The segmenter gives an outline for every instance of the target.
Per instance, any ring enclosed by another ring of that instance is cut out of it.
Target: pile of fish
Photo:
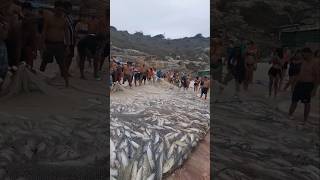
[[[212,104],[214,110],[213,123],[213,145],[210,150],[213,155],[213,167],[214,171],[212,175],[214,179],[224,180],[231,179],[270,179],[281,180],[285,179],[296,180],[316,180],[320,178],[320,170],[319,166],[320,162],[319,124],[308,124],[303,127],[298,126],[298,120],[294,121],[288,119],[286,115],[276,109],[274,105],[270,104],[264,98],[242,98],[240,102],[238,98],[222,97],[216,103]],[[311,118],[309,122],[314,122]]]
[[[0,112],[0,179],[13,175],[7,174],[5,170],[10,165],[16,165],[49,164],[56,164],[63,167],[65,163],[78,162],[84,166],[88,163],[93,164],[98,160],[106,159],[108,155],[104,153],[107,148],[108,140],[106,136],[109,130],[105,121],[105,107],[92,102],[87,107],[83,107],[82,112],[77,112],[69,116],[55,115],[51,115],[41,120],[14,114]]]
[[[183,164],[199,141],[204,138],[209,129],[210,116],[209,115],[209,103],[201,100],[192,92],[173,90],[156,86],[146,86],[145,88],[138,91],[133,95],[121,99],[121,98],[111,96],[111,105],[110,114],[111,118],[110,127],[110,161],[111,159],[110,179],[133,180],[161,180],[165,176],[172,172]]]

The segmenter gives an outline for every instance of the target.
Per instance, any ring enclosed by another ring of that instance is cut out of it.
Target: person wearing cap
[[[302,51],[303,61],[301,67],[292,95],[292,102],[289,111],[289,118],[294,120],[293,115],[294,111],[295,112],[298,102],[300,101],[305,104],[304,105],[304,120],[302,123],[303,126],[307,121],[309,116],[309,114],[311,107],[311,98],[312,92],[316,85],[319,77],[318,78],[319,73],[315,62],[313,59],[313,55],[311,49],[309,48],[304,48]]]

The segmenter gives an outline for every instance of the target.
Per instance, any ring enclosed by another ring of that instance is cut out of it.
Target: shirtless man
[[[132,78],[130,74],[130,66],[129,68],[128,64],[124,64],[123,69],[123,83],[122,83],[123,85],[125,81],[128,81],[130,88],[132,87]]]
[[[96,80],[101,80],[99,74],[102,69],[102,67],[106,57],[108,57],[110,52],[110,48],[107,35],[107,24],[106,15],[103,15],[98,18],[94,16],[92,18],[88,23],[88,29],[89,35],[86,36],[82,38],[79,42],[78,47],[78,51],[80,58],[80,69],[84,69],[84,62],[86,58],[89,58],[89,61],[92,57],[94,59],[93,64],[94,62],[94,76]],[[84,75],[82,72],[82,77],[83,79]]]
[[[141,85],[143,81],[144,84],[145,85],[147,77],[147,69],[145,65],[146,64],[142,64],[142,66],[140,68],[141,77],[140,78],[140,85]]]
[[[310,48],[305,48],[302,50],[303,56],[303,63],[302,63],[300,72],[297,78],[297,82],[296,82],[292,96],[292,103],[289,110],[289,115],[290,119],[293,119],[293,113],[295,112],[297,105],[298,102],[300,101],[305,104],[304,111],[304,118],[303,125],[307,122],[311,106],[310,104],[311,98],[311,94],[318,81],[318,70],[316,66],[314,60],[313,62],[312,52]]]
[[[137,80],[139,83],[140,86],[140,81],[141,75],[140,71],[138,67],[138,64],[136,64],[134,68],[134,73],[133,71],[134,75],[134,82],[136,87],[137,85]]]
[[[65,41],[66,38],[65,38],[68,27],[67,21],[65,17],[64,10],[64,4],[60,1],[55,1],[54,16],[50,16],[44,20],[44,31],[43,38],[45,42],[45,49],[43,53],[43,59],[40,67],[40,71],[44,72],[48,63],[52,63],[53,62],[53,58],[54,56],[59,66],[61,75],[64,78],[66,87],[68,87],[69,83],[67,71],[67,68],[65,60],[65,54],[68,54],[69,49],[65,47],[70,45],[68,41]]]
[[[205,76],[204,78],[203,85],[201,89],[201,94],[200,98],[202,98],[203,94],[205,95],[205,99],[207,99],[207,94],[210,87],[210,79],[209,81],[208,77]]]

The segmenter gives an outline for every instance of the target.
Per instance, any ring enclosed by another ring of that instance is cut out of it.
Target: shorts
[[[284,70],[288,69],[288,62],[285,62],[282,67],[283,71]]]
[[[113,83],[116,82],[116,75],[114,70],[112,73],[111,71],[111,78]]]
[[[73,45],[71,45],[67,47],[69,49],[69,53],[67,55],[68,57],[73,58],[74,56],[74,50],[75,46]]]
[[[295,76],[297,76],[299,74],[299,70],[291,68],[289,68],[288,74],[290,77]]]
[[[53,63],[53,57],[55,57],[56,61],[59,65],[63,64],[65,55],[65,47],[64,43],[46,43],[46,47],[43,53],[43,57],[42,57],[44,62],[49,63]]]
[[[132,75],[128,74],[125,74],[123,78],[124,83],[126,81],[128,81],[130,84],[132,80]]]
[[[204,87],[201,89],[201,94],[203,94],[207,95],[208,91],[208,88]]]
[[[110,47],[109,43],[107,43],[104,48],[104,54],[103,52],[104,57],[109,57],[110,55]]]
[[[310,82],[299,82],[295,85],[294,90],[292,96],[292,102],[296,102],[294,103],[301,101],[303,103],[310,103],[311,98],[311,94],[314,87],[314,84]]]
[[[276,69],[278,68],[271,67],[268,72],[268,75],[273,77],[277,77],[277,76],[281,77],[281,69]]]
[[[22,49],[21,60],[26,62],[28,65],[32,65],[34,60],[36,59],[36,50],[29,46],[24,47]]]
[[[134,75],[135,81],[139,81],[141,76],[141,73],[137,73]]]
[[[147,78],[146,74],[142,74],[142,76],[141,80],[146,80]]]

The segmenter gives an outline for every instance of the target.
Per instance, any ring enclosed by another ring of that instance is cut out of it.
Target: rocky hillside
[[[161,58],[168,56],[175,58],[179,55],[181,59],[185,59],[197,61],[201,60],[205,61],[209,61],[209,38],[204,37],[200,34],[193,37],[187,37],[180,39],[167,39],[161,34],[155,36],[145,35],[141,32],[137,32],[133,34],[131,34],[126,31],[118,31],[115,27],[111,27],[110,36],[112,45],[120,48],[127,49],[133,49],[148,53],[149,54],[157,56]]]
[[[214,36],[218,34],[227,39],[232,38],[238,38],[242,37],[246,39],[252,39],[256,41],[260,44],[268,45],[269,42],[274,44],[277,38],[277,28],[284,25],[295,24],[314,24],[318,22],[320,17],[319,7],[320,1],[318,0],[240,0],[217,0],[212,3],[212,8],[211,12],[212,16],[212,28]]]

